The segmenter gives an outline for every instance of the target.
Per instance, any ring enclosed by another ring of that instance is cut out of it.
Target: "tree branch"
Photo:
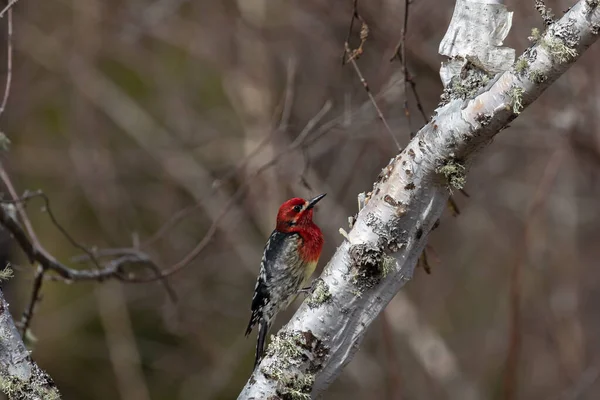
[[[267,399],[315,397],[327,388],[356,352],[368,327],[399,290],[412,276],[415,265],[426,244],[428,234],[444,209],[451,187],[457,187],[464,181],[465,171],[474,154],[486,145],[570,66],[600,35],[600,11],[597,1],[581,0],[545,33],[536,39],[537,43],[526,51],[517,63],[507,71],[492,77],[491,81],[464,100],[458,96],[450,96],[446,104],[438,108],[432,121],[423,127],[405,149],[383,169],[353,227],[326,267],[315,290],[273,340],[264,359],[254,372],[238,399]]]

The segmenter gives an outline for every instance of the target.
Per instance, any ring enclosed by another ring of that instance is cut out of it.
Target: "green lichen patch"
[[[4,269],[0,270],[0,282],[7,281],[14,277],[14,273],[12,269],[11,267],[10,269],[10,264],[7,264],[7,265]]]
[[[550,54],[554,58],[558,61],[562,63],[570,61],[579,55],[578,54],[577,50],[568,46],[562,39],[556,38],[550,38],[542,41],[542,45]]]
[[[513,113],[517,115],[521,112],[524,107],[523,104],[523,99],[524,89],[515,85],[511,87],[508,93],[509,98],[510,96],[512,107]]]
[[[290,334],[285,332],[271,337],[271,342],[268,348],[267,355],[271,356],[275,356],[282,359],[289,360],[299,360],[303,357],[303,353],[296,343],[296,339]]]
[[[542,35],[539,29],[537,28],[532,28],[531,33],[531,35],[527,38],[533,43],[537,43],[541,40],[542,36]]]
[[[332,296],[326,283],[322,279],[318,279],[315,283],[314,289],[310,297],[308,298],[307,303],[310,308],[316,308],[323,304],[324,304],[330,301]]]
[[[323,360],[329,351],[317,337],[310,330],[305,332],[300,331],[288,332],[284,331],[273,337],[266,354],[277,359],[277,363],[270,364],[261,368],[261,372],[269,379],[276,381],[277,388],[275,393],[283,400],[299,400],[310,399],[316,373],[321,369]],[[304,368],[307,372],[298,372]]]
[[[466,169],[464,165],[459,161],[452,157],[444,163],[436,168],[436,173],[442,174],[445,178],[449,189],[451,191],[454,189],[458,190],[463,189],[466,183]]]
[[[515,70],[518,74],[522,75],[526,73],[529,64],[528,60],[524,57],[519,57],[515,64]]]
[[[280,382],[284,384],[275,391],[284,400],[311,400],[311,395],[312,387],[314,384],[314,376],[310,375],[304,375],[300,376],[297,376],[293,379],[291,379],[286,382]]]
[[[542,83],[546,81],[547,77],[544,73],[538,70],[531,70],[529,74],[529,79],[533,82],[538,84]]]
[[[36,400],[40,399],[49,400],[60,400],[61,396],[51,380],[43,371],[36,366],[33,367],[31,378],[27,381],[25,381],[13,376],[0,375],[0,390],[7,396],[8,400]]]
[[[311,399],[310,395],[314,381],[314,376],[309,374],[307,375],[290,373],[279,366],[272,365],[272,366],[262,368],[261,372],[269,379],[275,380],[277,382],[276,393],[279,399],[284,400],[300,400]]]
[[[547,51],[556,60],[561,63],[570,61],[579,55],[575,48],[578,42],[578,34],[572,23],[569,23],[555,29],[550,28],[551,35],[543,36],[539,29],[533,27],[529,40],[539,45]]]

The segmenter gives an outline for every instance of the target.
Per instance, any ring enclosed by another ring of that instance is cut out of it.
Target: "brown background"
[[[340,65],[343,44],[352,10],[352,1],[301,1],[69,0],[43,1],[23,0],[15,5],[12,91],[1,127],[14,143],[3,157],[19,190],[42,189],[50,196],[56,217],[85,245],[102,247],[130,247],[136,235],[144,242],[177,211],[200,201],[200,208],[147,249],[164,267],[182,258],[206,233],[214,219],[220,222],[209,247],[184,271],[170,279],[181,300],[173,306],[159,284],[81,284],[45,283],[42,303],[33,322],[35,360],[53,376],[66,399],[233,399],[250,376],[255,340],[243,336],[263,244],[272,229],[277,206],[289,197],[328,193],[314,217],[327,236],[320,269],[342,239],[338,230],[356,210],[356,194],[370,189],[374,178],[398,150],[378,119],[352,67]],[[457,219],[446,213],[430,240],[432,276],[419,269],[404,291],[417,309],[419,321],[438,333],[454,356],[461,385],[475,385],[483,398],[500,398],[509,339],[509,274],[521,258],[522,335],[518,397],[524,399],[596,399],[600,394],[600,273],[598,240],[600,187],[599,72],[600,45],[594,46],[535,103],[494,140],[472,165],[466,188],[471,197],[455,196],[462,213]],[[327,392],[326,399],[456,399],[446,384],[429,374],[410,345],[411,336],[387,330],[381,317],[372,325],[356,358]],[[371,30],[359,65],[377,99],[396,137],[405,144],[410,132],[403,110],[404,92],[399,62],[388,62],[400,37],[403,2],[398,0],[365,1],[360,10]],[[452,15],[454,1],[414,0],[411,6],[407,44],[408,63],[427,114],[431,114],[441,94],[437,48]],[[544,28],[532,1],[508,0],[515,19],[506,43],[521,53],[527,46],[532,27]],[[34,200],[27,210],[45,247],[66,263],[77,252],[59,233]],[[14,315],[19,316],[29,294],[33,271],[16,247],[11,249],[17,277],[4,285]],[[536,191],[554,167],[558,172],[542,192],[535,219],[528,216]],[[413,97],[409,96],[413,132],[423,124]],[[241,186],[244,194],[222,218],[223,206]],[[574,1],[546,1],[559,15]],[[276,164],[256,176],[256,170],[276,156]],[[301,135],[301,147],[280,154]],[[293,309],[278,318],[276,328],[287,320]],[[331,106],[322,118],[315,118],[327,103]],[[301,134],[311,119],[317,126]],[[257,145],[262,149],[245,163]]]

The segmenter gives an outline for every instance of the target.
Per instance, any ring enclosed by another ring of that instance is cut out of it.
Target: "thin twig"
[[[349,25],[349,29],[347,37],[344,43],[344,48],[342,64],[351,63],[370,100],[374,107],[379,118],[382,122],[385,128],[395,143],[398,149],[401,150],[402,148],[388,124],[372,93],[368,84],[356,62],[356,60],[363,52],[363,46],[367,39],[369,30],[367,24],[358,12],[358,0],[354,0],[352,17]],[[352,50],[349,44],[355,19],[360,21],[361,23],[360,43],[357,49]]]
[[[308,135],[326,114],[331,110],[332,106],[332,102],[328,99],[323,106],[317,114],[312,118],[308,122],[305,127],[289,146],[295,148],[302,144],[305,140]]]
[[[46,271],[42,265],[38,265],[34,279],[32,290],[27,308],[24,311],[20,323],[18,324],[21,334],[21,336],[25,338],[26,335],[33,317],[35,308],[38,302],[41,298],[40,294],[44,278],[45,272]]]
[[[558,398],[560,400],[575,400],[582,399],[587,391],[591,388],[598,379],[600,379],[600,371],[597,366],[593,365],[589,367],[582,373],[577,382],[575,382],[573,386],[564,391]]]
[[[355,19],[360,19],[360,17],[358,13],[358,0],[354,0],[353,5],[353,13],[352,17],[350,21],[349,27],[346,39],[345,41],[348,45],[344,47],[344,50],[342,56],[342,65],[345,65],[347,63],[346,56],[350,53],[349,49],[349,45],[351,37]]]
[[[363,76],[355,60],[350,58],[350,63],[351,63],[360,81],[365,89],[370,100],[374,107],[379,118],[382,122],[385,128],[393,140],[399,150],[402,150],[401,146],[399,142],[396,138],[377,104],[375,99],[371,91],[367,82]],[[346,43],[346,45],[347,52],[350,49]]]
[[[12,57],[13,49],[12,44],[13,30],[13,26],[12,9],[8,9],[7,34],[7,72],[5,88],[3,99],[0,105],[0,116],[4,111],[7,104],[10,92],[12,77]]]

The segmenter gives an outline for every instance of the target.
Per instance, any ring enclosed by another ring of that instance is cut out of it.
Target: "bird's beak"
[[[313,198],[308,201],[308,205],[306,206],[306,210],[312,209],[322,198],[326,196],[326,193],[323,193]]]

